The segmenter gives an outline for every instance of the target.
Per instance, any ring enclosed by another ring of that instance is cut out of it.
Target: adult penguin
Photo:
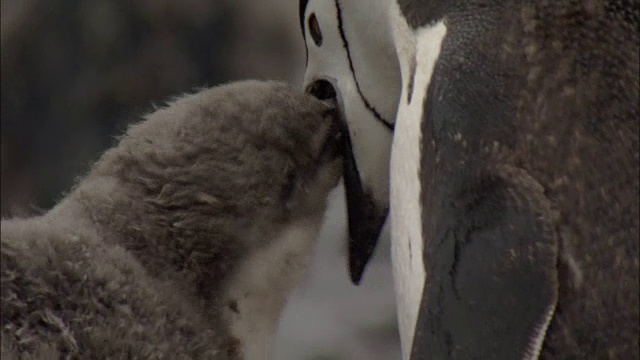
[[[391,216],[392,253],[403,358],[474,359],[639,358],[639,334],[639,137],[639,5],[631,0],[555,1],[445,1],[377,0],[366,3],[346,0],[300,0],[300,20],[307,51],[305,87],[318,97],[336,96],[349,127],[351,155],[345,163],[345,182],[349,219],[351,280],[359,282],[389,208]]]

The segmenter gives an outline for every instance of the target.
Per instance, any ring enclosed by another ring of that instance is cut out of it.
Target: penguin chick
[[[342,173],[340,126],[333,107],[278,82],[245,81],[212,88],[179,99],[147,116],[142,122],[129,128],[116,146],[104,153],[87,174],[61,202],[43,216],[3,221],[1,233],[2,329],[2,356],[70,358],[159,358],[270,359],[272,340],[287,295],[301,277],[319,231],[330,190],[336,186]]]

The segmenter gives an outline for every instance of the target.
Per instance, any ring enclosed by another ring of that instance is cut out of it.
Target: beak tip
[[[360,285],[360,282],[361,278],[354,277],[354,275],[352,275],[351,280],[351,281],[353,285],[358,286]]]
[[[378,236],[372,236],[366,241],[359,239],[362,241],[355,241],[351,238],[349,249],[348,265],[351,282],[356,286],[360,284],[367,266],[373,256],[377,241]]]
[[[361,264],[354,264],[350,261],[349,267],[350,275],[350,279],[353,284],[357,286],[360,284],[364,270],[364,266]]]

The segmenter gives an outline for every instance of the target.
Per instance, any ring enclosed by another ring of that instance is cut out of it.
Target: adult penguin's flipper
[[[425,234],[426,243],[424,257],[427,277],[415,332],[411,359],[535,359],[544,338],[545,332],[554,311],[558,292],[556,271],[558,240],[555,225],[557,221],[555,213],[541,186],[524,171],[506,166],[499,166],[457,183],[451,182],[433,190],[434,197],[443,194],[430,210],[431,234]]]

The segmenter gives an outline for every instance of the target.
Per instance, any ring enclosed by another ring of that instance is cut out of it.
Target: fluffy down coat
[[[121,358],[176,358],[239,359],[246,355],[247,341],[231,325],[243,314],[243,298],[272,291],[270,305],[253,312],[270,311],[276,322],[288,293],[302,273],[323,216],[328,194],[338,181],[342,170],[337,121],[333,108],[282,83],[248,81],[220,86],[183,97],[145,117],[144,121],[130,127],[115,147],[105,152],[83,179],[54,208],[42,216],[2,221],[1,274],[2,358]],[[308,233],[282,260],[267,261],[270,271],[257,274],[264,289],[248,289],[241,295],[228,293],[241,262],[257,249],[267,247],[292,223],[300,224]]]

